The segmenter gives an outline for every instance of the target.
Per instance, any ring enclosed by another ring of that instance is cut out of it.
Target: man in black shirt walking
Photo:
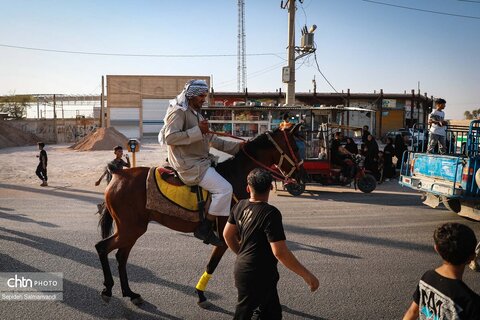
[[[47,153],[44,149],[45,145],[43,142],[38,142],[38,147],[40,151],[39,155],[37,155],[37,158],[39,158],[39,163],[35,172],[38,177],[42,180],[42,184],[39,185],[43,187],[48,186],[47,179],[48,181],[47,172],[47,164],[48,160]]]
[[[276,320],[282,318],[282,312],[277,291],[277,284],[279,277],[277,266],[278,260],[288,268],[303,278],[312,291],[318,290],[319,280],[297,260],[286,244],[281,214],[279,210],[268,203],[269,193],[272,187],[272,177],[270,173],[262,169],[254,169],[249,174],[247,178],[248,185],[247,190],[250,194],[250,198],[239,201],[232,210],[223,233],[226,242],[230,249],[237,254],[234,271],[235,283],[238,290],[238,299],[234,319],[251,319],[254,314],[260,319]]]

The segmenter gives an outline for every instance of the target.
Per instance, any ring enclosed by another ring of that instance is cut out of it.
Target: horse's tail
[[[112,234],[113,219],[106,205],[105,204],[102,211],[101,209],[100,216],[99,225],[101,229],[102,240],[108,237]]]

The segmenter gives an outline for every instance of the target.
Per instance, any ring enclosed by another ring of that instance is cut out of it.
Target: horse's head
[[[269,131],[259,136],[245,145],[244,152],[259,165],[265,168],[270,168],[274,167],[278,172],[276,175],[285,179],[291,178],[294,173],[301,168],[303,162],[300,158],[295,138],[298,134],[301,124],[296,125],[286,129],[277,129],[273,131]]]

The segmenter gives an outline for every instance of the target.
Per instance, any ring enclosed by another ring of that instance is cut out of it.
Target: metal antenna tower
[[[247,84],[246,79],[246,60],[245,29],[245,21],[244,0],[238,0],[238,37],[237,41],[238,46],[237,51],[237,92],[244,92],[246,88]]]

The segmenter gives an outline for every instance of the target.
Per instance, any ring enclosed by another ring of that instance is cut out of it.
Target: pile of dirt
[[[114,147],[118,145],[124,147],[127,145],[128,139],[124,135],[114,128],[110,127],[111,128],[98,128],[94,131],[89,134],[73,145],[68,148],[80,151],[107,150],[113,150]]]
[[[10,124],[5,120],[0,120],[0,148],[23,146],[34,145],[43,140],[39,137],[32,133],[28,133],[21,130]]]

